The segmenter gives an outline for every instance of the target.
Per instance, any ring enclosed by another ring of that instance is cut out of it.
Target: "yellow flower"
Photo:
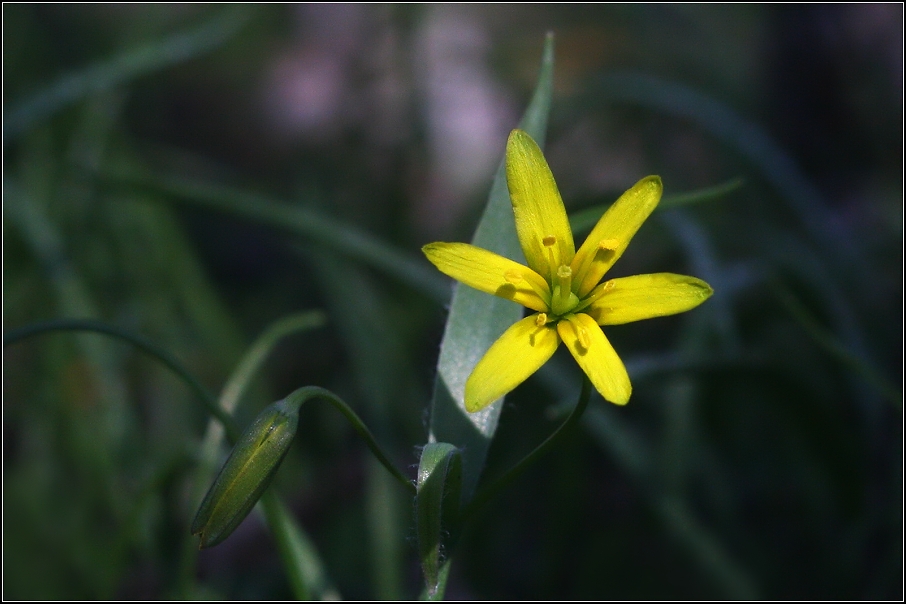
[[[468,412],[477,412],[520,385],[552,356],[562,340],[599,393],[609,402],[626,405],[632,392],[626,368],[599,326],[620,324],[683,312],[698,306],[714,292],[706,282],[692,277],[666,273],[650,274],[600,281],[625,250],[631,238],[655,208],[663,192],[660,177],[647,176],[622,195],[602,217],[577,252],[566,212],[549,166],[536,142],[526,133],[515,129],[508,139],[506,157],[507,181],[515,218],[517,233],[528,266],[466,243],[432,243],[422,247],[426,257],[442,272],[473,288],[520,303],[537,313],[527,316],[507,329],[478,363],[465,384],[465,406]]]

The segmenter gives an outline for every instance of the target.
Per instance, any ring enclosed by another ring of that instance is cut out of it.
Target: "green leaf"
[[[416,526],[418,547],[425,583],[427,599],[439,599],[443,597],[446,574],[443,569],[447,562],[445,554],[456,540],[462,493],[462,466],[460,451],[449,443],[429,443],[422,451],[418,470],[416,504]]]
[[[168,197],[173,200],[231,214],[243,220],[248,220],[314,241],[333,251],[378,269],[438,301],[445,302],[448,298],[448,289],[441,275],[419,258],[401,251],[353,225],[348,224],[319,211],[247,190],[182,178],[149,174],[145,170],[132,166],[122,166],[117,170],[105,176],[106,184],[133,192],[137,188]]]
[[[430,442],[448,442],[461,449],[463,460],[463,487],[466,497],[470,497],[478,482],[502,407],[502,398],[481,411],[471,414],[465,411],[464,394],[466,380],[478,361],[505,329],[523,317],[523,308],[514,303],[456,284],[441,347],[430,417]],[[473,239],[472,244],[524,263],[524,259],[516,236],[514,220],[505,178],[504,162],[501,161],[490,194],[488,203]],[[533,98],[519,126],[543,146],[552,94],[553,64],[553,35],[548,35],[544,49],[541,70]]]
[[[341,600],[340,594],[330,581],[315,545],[295,520],[291,513],[274,492],[266,492],[260,501],[287,570],[287,576],[296,599],[301,600],[315,599],[324,600]]]

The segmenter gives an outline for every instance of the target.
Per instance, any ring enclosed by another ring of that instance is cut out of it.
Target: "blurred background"
[[[535,85],[545,32],[556,33],[555,91],[546,154],[570,213],[609,203],[645,174],[662,176],[666,205],[644,225],[613,275],[671,271],[705,278],[717,293],[696,312],[606,330],[633,377],[634,399],[623,409],[595,397],[581,427],[472,521],[455,549],[448,599],[902,599],[903,6],[893,5],[273,5],[269,6],[4,4],[3,331],[57,317],[94,318],[143,336],[179,359],[212,393],[219,393],[252,342],[277,319],[312,308],[326,312],[326,324],[281,340],[235,412],[243,426],[265,405],[304,385],[321,385],[344,397],[414,478],[450,287],[419,253],[425,242],[470,240],[510,131],[516,125]],[[252,516],[223,544],[199,553],[188,528],[211,473],[197,462],[210,417],[189,388],[163,365],[120,341],[92,334],[54,333],[30,338],[4,348],[4,598],[17,599],[291,598],[274,543],[260,517]],[[354,598],[412,598],[420,588],[410,504],[334,408],[315,404],[303,410],[300,434],[274,484],[319,553],[325,575],[322,594]],[[508,398],[484,476],[497,475],[550,434],[577,393],[581,374],[560,355]]]

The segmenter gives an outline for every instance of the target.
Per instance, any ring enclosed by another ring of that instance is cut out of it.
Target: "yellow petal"
[[[546,281],[534,271],[516,262],[484,249],[464,243],[439,243],[426,244],[422,250],[428,259],[443,273],[475,289],[517,302],[531,309],[543,312],[549,310],[550,290]]]
[[[575,279],[573,289],[581,299],[585,297],[599,282],[602,277],[624,252],[630,240],[657,205],[662,193],[662,184],[659,176],[648,176],[637,183],[627,191],[606,211],[576,254],[571,265]]]
[[[465,407],[468,412],[473,413],[482,409],[514,389],[542,366],[553,354],[559,344],[557,331],[552,324],[538,326],[538,315],[531,315],[517,322],[505,331],[478,363],[466,382],[465,391]]]
[[[714,291],[707,283],[694,277],[667,273],[658,273],[613,279],[600,285],[593,295],[600,289],[600,296],[585,310],[599,325],[613,325],[680,313],[693,309],[710,297]]]
[[[550,282],[560,265],[569,265],[572,261],[575,251],[573,238],[563,203],[550,169],[539,147],[528,134],[520,130],[514,130],[510,135],[507,146],[506,161],[507,182],[515,217],[516,229],[521,246],[529,266]]]
[[[591,317],[583,313],[565,316],[558,324],[556,328],[563,341],[599,393],[607,400],[618,405],[627,404],[631,394],[631,384],[624,365],[600,328]]]

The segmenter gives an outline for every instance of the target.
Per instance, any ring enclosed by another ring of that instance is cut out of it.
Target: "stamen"
[[[598,281],[606,271],[605,265],[609,268],[608,263],[612,263],[613,256],[622,244],[618,239],[608,238],[599,241],[594,251],[584,256],[576,273],[578,281],[576,287],[578,296],[585,296],[596,286]]]
[[[547,282],[541,277],[529,269],[524,269],[529,272],[527,274],[517,269],[509,269],[504,272],[504,278],[507,283],[515,287],[514,290],[525,292],[527,287],[536,294],[546,305],[550,305],[550,291]]]
[[[535,324],[539,327],[543,327],[547,322],[547,314],[543,312],[536,314]]]
[[[568,315],[566,318],[574,330],[580,347],[586,350],[590,349],[591,339],[587,330],[577,319],[575,315]]]
[[[593,289],[585,298],[581,300],[578,306],[574,309],[574,313],[583,310],[598,300],[603,295],[615,287],[615,280],[611,279],[604,283],[600,284]]]
[[[553,267],[557,266],[558,263],[554,251],[557,240],[555,236],[547,236],[542,239],[542,244],[546,247],[548,251],[549,261],[550,270],[553,271]],[[553,274],[549,277],[553,280]]]

